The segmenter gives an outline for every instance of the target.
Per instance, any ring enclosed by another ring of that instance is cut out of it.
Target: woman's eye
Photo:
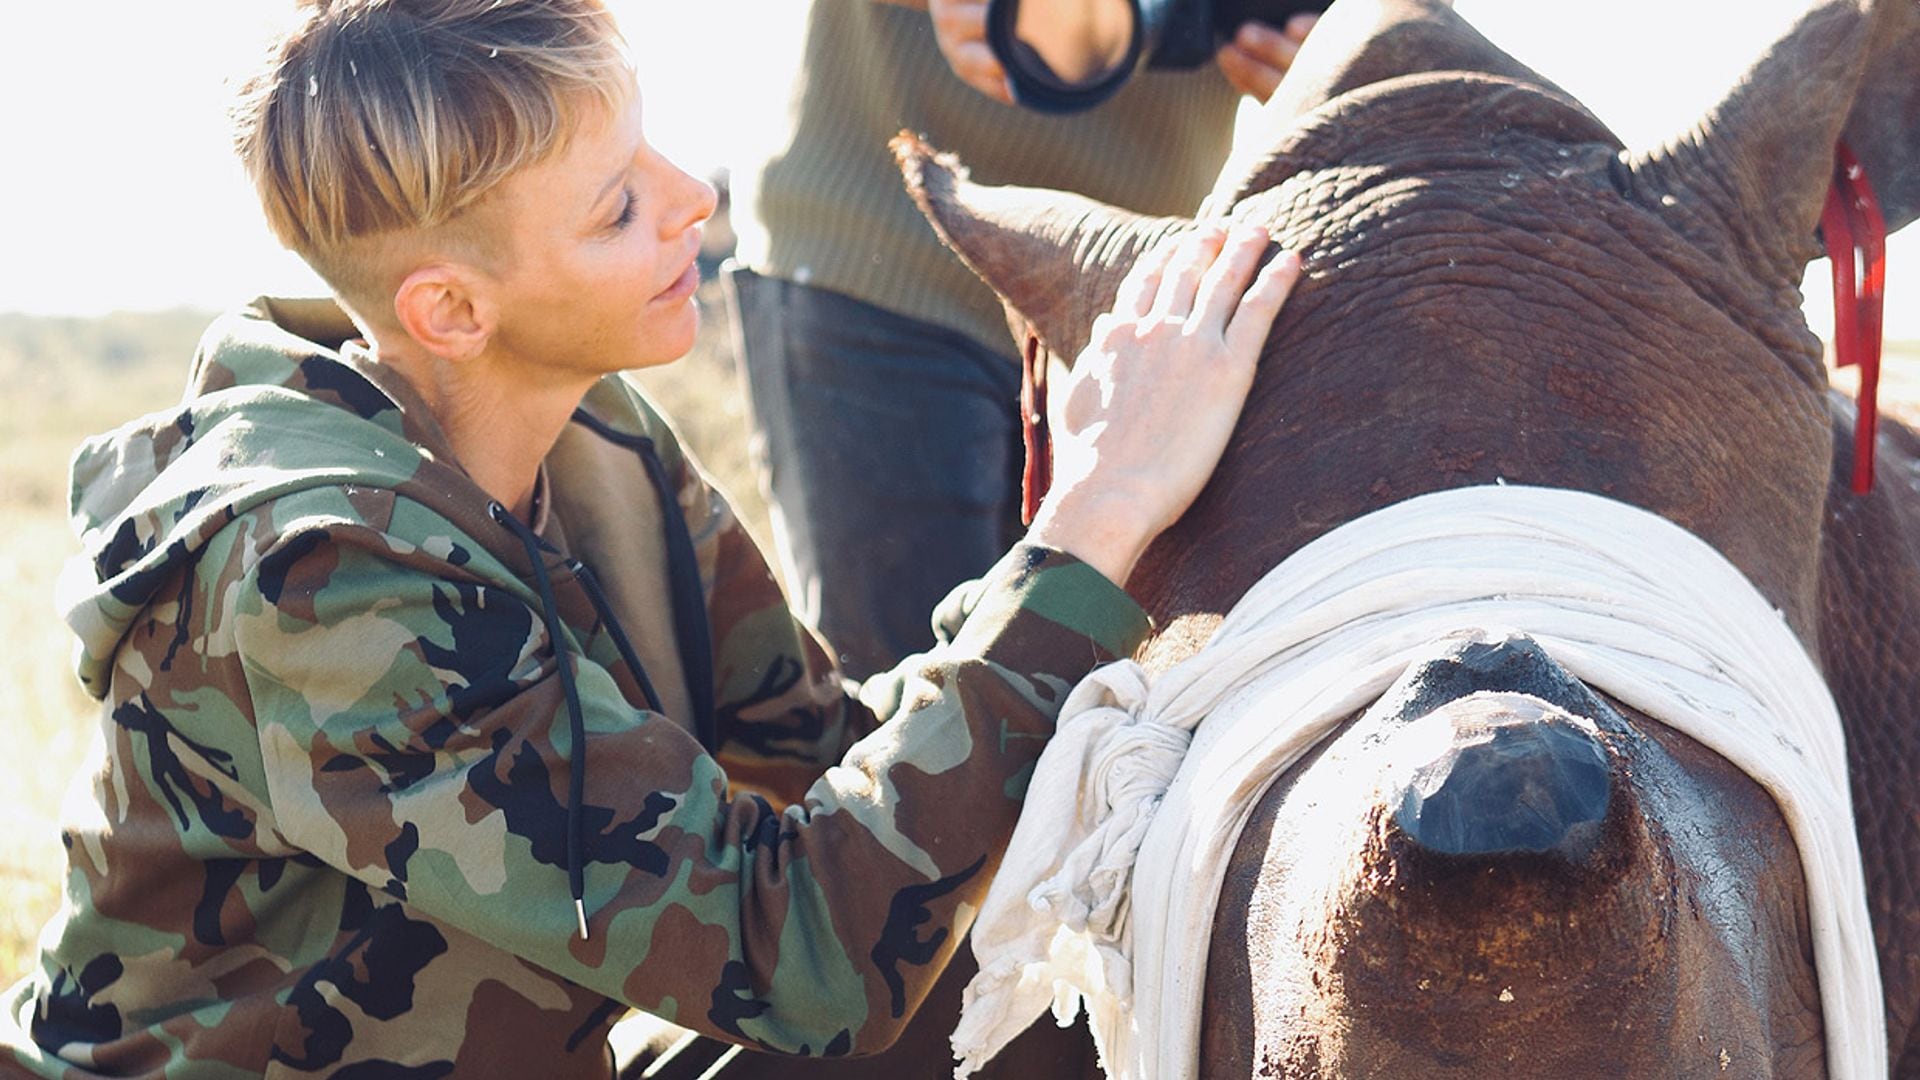
[[[631,190],[627,190],[624,194],[622,205],[618,214],[614,220],[612,227],[616,230],[624,229],[632,223],[637,211],[637,200]]]

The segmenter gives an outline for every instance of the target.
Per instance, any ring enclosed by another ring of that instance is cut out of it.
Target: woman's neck
[[[530,512],[539,468],[594,380],[590,378],[560,378],[551,370],[532,372],[488,355],[457,365],[440,360],[382,354],[379,359],[405,378],[422,397],[445,434],[458,463],[487,494],[523,520]]]

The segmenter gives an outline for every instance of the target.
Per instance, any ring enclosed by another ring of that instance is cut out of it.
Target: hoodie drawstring
[[[582,585],[603,627],[607,628],[623,661],[634,675],[650,710],[663,716],[665,711],[657,692],[621,624],[612,612],[610,604],[590,568],[583,561],[569,558],[568,566]]]
[[[612,442],[639,453],[662,507],[675,633],[693,713],[694,735],[709,753],[717,751],[711,636],[696,555],[689,528],[652,439],[618,432],[581,409],[572,418]],[[586,737],[584,715],[575,678],[564,644],[563,629],[544,554],[559,555],[499,502],[490,502],[489,516],[519,539],[532,566],[543,621],[552,644],[569,714],[570,740],[567,815],[567,872],[581,937],[589,937],[584,904],[583,810]],[[661,701],[635,650],[589,566],[569,556],[564,563],[579,582],[654,713],[665,714]]]
[[[568,708],[570,724],[569,774],[566,828],[567,871],[582,940],[589,938],[584,906],[584,863],[582,851],[582,808],[584,799],[585,743],[584,716],[554,594],[543,556],[544,545],[536,534],[498,502],[491,502],[487,510],[494,521],[513,532],[523,545],[532,566],[546,629],[554,651],[556,663]]]
[[[662,510],[676,642],[685,673],[695,736],[710,753],[717,751],[712,645],[705,597],[691,532],[652,438],[619,432],[581,408],[571,418],[606,440],[636,452],[641,458],[658,497]],[[603,621],[612,621],[602,612]]]

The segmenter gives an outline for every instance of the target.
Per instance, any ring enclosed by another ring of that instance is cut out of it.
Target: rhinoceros
[[[1893,229],[1920,210],[1920,2],[1827,0],[1812,7],[1690,135],[1652,152],[1632,153],[1582,105],[1490,43],[1438,0],[1338,0],[1259,119],[1263,153],[1230,164],[1198,217],[1258,223],[1305,259],[1306,275],[1273,328],[1233,445],[1195,506],[1142,559],[1132,585],[1160,628],[1139,659],[1148,673],[1169,671],[1209,641],[1227,611],[1271,569],[1345,523],[1431,493],[1502,483],[1601,494],[1684,527],[1736,567],[1818,664],[1841,719],[1892,1076],[1920,1077],[1920,601],[1920,436],[1883,420],[1871,493],[1853,491],[1855,404],[1829,389],[1819,342],[1802,320],[1798,283],[1812,258],[1839,139],[1856,153]],[[1620,700],[1600,700],[1525,634],[1436,640],[1416,710],[1358,709],[1265,789],[1232,853],[1213,917],[1197,1055],[1202,1077],[1826,1076],[1831,1048],[1807,895],[1795,836],[1774,796],[1720,753]],[[973,185],[958,162],[907,139],[898,147],[909,186],[948,243],[1004,298],[1017,332],[1062,358],[1076,356],[1138,254],[1196,220],[1140,217],[1066,193]],[[1385,777],[1381,747],[1475,692],[1521,740],[1492,753],[1458,733],[1433,748],[1423,794],[1449,808],[1408,816],[1409,782]],[[950,978],[894,1053],[820,1075],[941,1076],[955,1008]],[[983,1075],[1098,1076],[1083,1035],[1032,1030]],[[1572,738],[1542,717],[1560,707],[1604,719]],[[1515,816],[1547,834],[1516,840]]]

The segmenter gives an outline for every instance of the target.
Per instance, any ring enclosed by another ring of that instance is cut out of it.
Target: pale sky
[[[7,0],[0,13],[0,231],[0,311],[73,314],[180,306],[222,307],[261,293],[303,293],[319,289],[308,270],[271,241],[228,145],[224,117],[228,75],[244,70],[272,29],[288,16],[291,0]],[[1800,5],[1800,0],[1623,0],[1577,5],[1542,4],[1537,0],[1459,0],[1460,10],[1509,51],[1556,80],[1600,114],[1631,145],[1651,145],[1692,124]],[[787,63],[799,32],[800,0],[612,0],[639,61],[650,136],[668,155],[701,174],[736,159],[777,121],[786,99]],[[1920,242],[1920,236],[1897,237],[1890,255],[1889,337],[1920,339]],[[1829,331],[1822,285],[1808,305],[1815,330]]]

